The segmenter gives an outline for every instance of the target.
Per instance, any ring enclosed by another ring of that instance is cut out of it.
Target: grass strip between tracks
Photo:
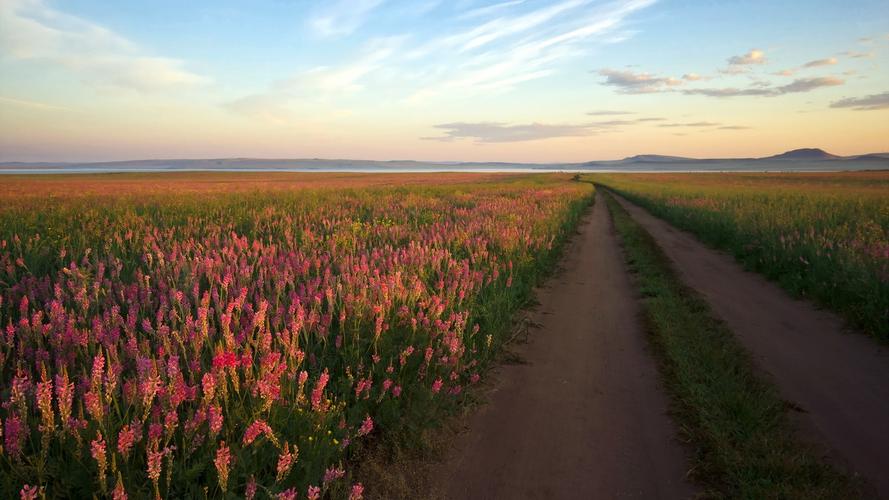
[[[706,497],[757,498],[856,498],[861,494],[859,485],[821,460],[816,452],[798,438],[788,414],[788,404],[781,399],[776,389],[756,372],[750,356],[724,324],[715,317],[703,298],[683,284],[654,239],[600,186],[597,194],[607,203],[616,231],[620,237],[628,267],[641,297],[645,325],[657,358],[666,388],[672,399],[671,412],[692,452],[690,476],[702,486]]]

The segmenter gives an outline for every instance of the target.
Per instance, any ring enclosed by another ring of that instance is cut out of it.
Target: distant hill
[[[889,152],[885,153],[875,153],[860,155],[851,157],[858,160],[885,160],[889,159]]]
[[[688,161],[694,161],[694,159],[685,157],[673,156],[650,154],[642,154],[624,158],[622,162],[665,162]]]
[[[247,172],[252,171],[349,172],[368,172],[507,171],[525,172],[530,171],[612,171],[616,172],[649,171],[798,171],[889,170],[889,153],[875,153],[846,156],[836,156],[816,147],[794,150],[763,158],[718,158],[702,159],[653,154],[641,154],[618,160],[604,160],[579,163],[532,163],[395,160],[385,161],[350,159],[326,159],[316,158],[304,159],[232,158],[198,159],[159,159],[101,162],[0,162],[0,173],[67,173],[209,171]]]
[[[829,160],[842,159],[842,157],[831,154],[819,148],[803,148],[785,152],[777,155],[761,158],[763,160],[804,160],[808,161],[817,160]]]

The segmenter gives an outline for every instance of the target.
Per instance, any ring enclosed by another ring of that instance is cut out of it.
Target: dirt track
[[[440,488],[449,499],[688,498],[695,492],[685,480],[687,461],[667,412],[667,400],[661,390],[656,364],[648,351],[638,317],[639,311],[603,200],[598,200],[560,263],[563,270],[536,294],[540,303],[531,317],[540,327],[531,334],[530,342],[516,349],[526,363],[502,366],[488,403],[469,419],[468,431],[460,436],[441,472]]]
[[[777,286],[759,275],[744,271],[731,256],[709,249],[691,235],[676,229],[642,209],[618,197],[619,201],[654,238],[673,262],[685,283],[703,295],[720,318],[724,320],[739,340],[751,353],[760,368],[769,374],[785,399],[796,407],[804,438],[825,446],[832,458],[843,467],[864,477],[881,497],[889,498],[889,352],[862,334],[845,333],[842,321],[833,314],[817,310],[809,303],[793,299]]]

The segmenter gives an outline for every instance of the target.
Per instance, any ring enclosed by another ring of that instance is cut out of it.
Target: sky
[[[638,154],[726,157],[765,156],[800,147],[819,147],[840,155],[889,151],[889,1],[755,0],[251,0],[0,0],[0,161],[98,161],[155,158],[344,158],[386,160],[557,162],[615,159]]]

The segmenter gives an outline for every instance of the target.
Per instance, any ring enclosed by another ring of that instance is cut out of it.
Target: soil
[[[467,430],[460,434],[437,476],[438,489],[444,497],[457,499],[688,498],[696,493],[687,480],[688,461],[674,424],[667,413],[668,400],[662,388],[655,359],[648,350],[636,294],[632,288],[604,201],[598,200],[565,253],[560,270],[536,295],[539,305],[529,315],[537,326],[526,343],[514,347],[513,363],[499,368],[488,403],[467,419]]]
[[[700,293],[751,354],[756,364],[776,385],[800,425],[802,438],[819,446],[828,460],[865,480],[881,498],[889,498],[889,350],[862,334],[848,331],[842,320],[832,313],[817,309],[810,303],[792,298],[783,290],[760,275],[745,271],[731,256],[707,247],[690,234],[679,230],[620,197],[616,197],[636,221],[648,231],[671,260],[684,283]]]

